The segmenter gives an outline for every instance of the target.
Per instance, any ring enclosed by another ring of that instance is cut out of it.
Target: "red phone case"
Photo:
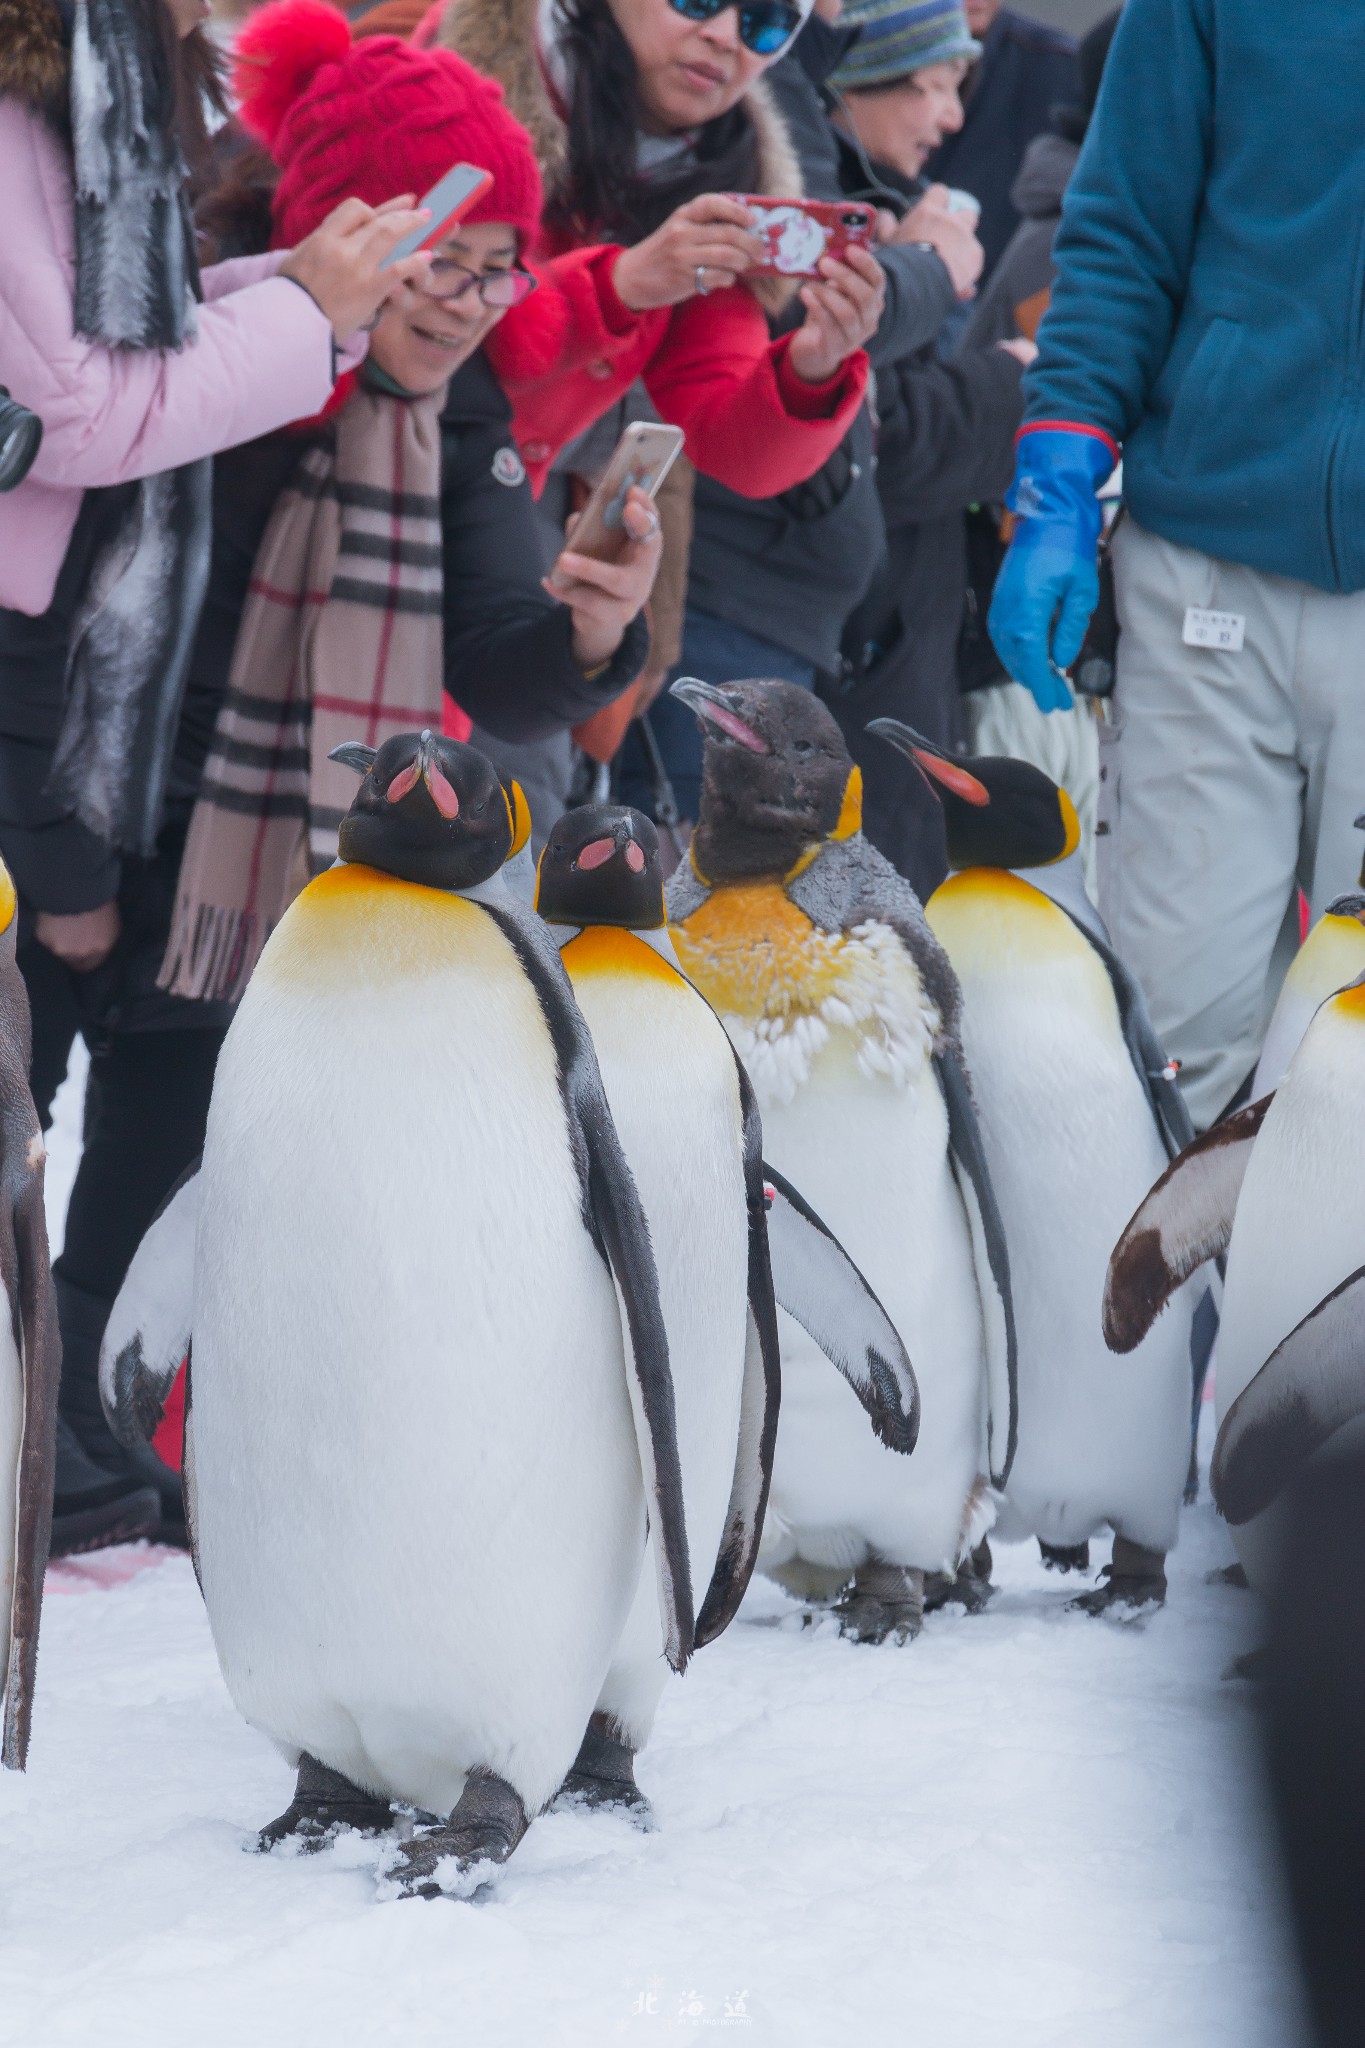
[[[798,278],[819,276],[818,264],[825,256],[838,257],[851,247],[871,247],[875,231],[875,210],[871,205],[854,201],[835,202],[775,198],[756,195],[735,195],[756,214],[755,231],[765,244],[766,260],[755,268],[758,272]]]

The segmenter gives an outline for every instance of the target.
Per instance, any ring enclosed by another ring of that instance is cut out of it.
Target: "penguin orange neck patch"
[[[494,923],[479,906],[454,893],[408,882],[357,862],[335,865],[311,882],[289,909],[270,938],[256,973],[267,979],[302,977],[352,985],[361,978],[425,978],[447,972],[455,955],[465,956],[483,947],[494,953],[510,951]]]
[[[903,1085],[918,1071],[942,1023],[907,952],[891,928],[869,921],[846,933],[819,931],[776,882],[721,886],[681,925],[669,927],[683,970],[720,1014],[753,1079],[761,1102],[788,1101],[808,1076],[812,1059],[839,1033],[864,1073]]]
[[[683,978],[654,948],[627,928],[611,926],[588,926],[561,949],[561,957],[572,980],[593,975],[625,975],[680,986]]]

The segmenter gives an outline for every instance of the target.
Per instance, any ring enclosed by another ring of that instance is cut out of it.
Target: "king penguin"
[[[868,726],[914,762],[943,808],[950,875],[925,906],[927,916],[963,987],[963,1044],[977,1091],[983,1139],[1010,1249],[1019,1355],[1020,1437],[997,1530],[1007,1540],[1035,1536],[1052,1568],[1086,1569],[1089,1539],[1107,1523],[1115,1535],[1105,1582],[1075,1603],[1091,1613],[1164,1599],[1164,1555],[1174,1545],[1190,1451],[1192,1288],[1120,1373],[1104,1342],[1101,1315],[1109,1251],[1135,1200],[1192,1132],[1136,986],[1120,964],[1083,889],[1077,815],[1067,793],[1029,762],[1006,758],[952,758],[893,719]]]
[[[235,1704],[300,1769],[295,1799],[261,1844],[295,1833],[316,1844],[339,1821],[381,1830],[396,1799],[449,1818],[402,1845],[387,1877],[402,1892],[432,1895],[476,1862],[505,1860],[571,1766],[637,1588],[649,1521],[666,1662],[680,1671],[693,1648],[693,1608],[667,1345],[648,1230],[608,1107],[591,1041],[546,928],[507,892],[499,871],[527,828],[524,802],[474,749],[425,733],[337,751],[364,779],[339,831],[340,860],[295,900],[266,945],[221,1052],[198,1176],[184,1467],[188,1526],[219,1661]],[[115,1427],[135,1434],[156,1417],[182,1346],[168,1319],[144,1345],[122,1312],[103,1366]]]
[[[1321,1003],[1365,972],[1365,860],[1356,889],[1332,900],[1294,957],[1280,991],[1251,1086],[1249,1100],[1258,1101],[1278,1086],[1308,1025]],[[1365,830],[1364,813],[1355,819],[1355,828]]]
[[[954,1574],[991,1521],[990,1485],[1007,1479],[1016,1430],[1013,1329],[1007,1253],[981,1144],[959,1035],[960,995],[952,969],[909,886],[861,836],[860,781],[832,715],[813,695],[783,681],[749,680],[718,688],[689,677],[672,685],[704,725],[701,813],[688,860],[670,880],[667,902],[681,966],[720,1015],[756,1088],[769,1160],[803,1191],[876,1292],[912,1357],[922,1399],[919,1444],[907,1464],[871,1437],[849,1389],[828,1373],[817,1347],[789,1317],[781,1321],[783,1394],[764,1567],[823,1567],[843,1588],[836,1610],[842,1632],[860,1641],[907,1640],[921,1625],[926,1573]]]
[[[752,1087],[716,1015],[681,973],[666,923],[658,838],[653,824],[637,810],[591,804],[568,812],[555,826],[538,862],[536,908],[548,922],[594,1042],[612,1114],[644,1207],[656,1253],[673,1380],[685,1515],[694,1575],[698,1648],[714,1639],[729,1621],[753,1569],[771,1480],[780,1386],[774,1288],[846,1374],[883,1441],[902,1454],[914,1449],[918,1402],[914,1377],[897,1334],[859,1276],[801,1201],[762,1160],[762,1127]],[[667,1674],[654,1576],[647,1566],[565,1793],[588,1803],[646,1807],[634,1779],[634,1758],[648,1738]],[[712,1599],[704,1577],[717,1557],[732,1559],[723,1606]],[[767,1212],[777,1210],[770,1249]]]
[[[1106,1297],[1106,1333],[1113,1349],[1127,1351],[1145,1335],[1183,1280],[1202,1260],[1226,1254],[1226,1274],[1218,1346],[1216,1400],[1218,1432],[1210,1478],[1216,1502],[1232,1526],[1235,1544],[1251,1584],[1265,1591],[1272,1581],[1279,1542],[1276,1501],[1284,1486],[1340,1430],[1365,1413],[1365,1012],[1364,975],[1318,1007],[1275,1092],[1222,1119],[1181,1154],[1142,1201],[1114,1250]]]
[[[16,961],[17,895],[7,867],[0,861],[0,1267],[9,1311],[0,1321],[0,1657],[0,1694],[3,1698],[0,1760],[7,1769],[24,1770],[30,1741],[40,1617],[52,1513],[61,1350],[44,1215],[44,1142],[29,1086],[31,1023],[26,989]]]

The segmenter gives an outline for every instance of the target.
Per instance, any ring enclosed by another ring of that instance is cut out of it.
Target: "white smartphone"
[[[624,431],[603,474],[587,500],[566,546],[576,553],[607,562],[618,560],[630,540],[622,520],[628,490],[636,485],[653,499],[683,447],[683,429],[659,422],[633,422]],[[551,571],[549,580],[558,586],[567,585],[572,579]]]
[[[430,209],[432,217],[427,225],[413,230],[399,241],[384,259],[379,268],[389,267],[397,261],[439,243],[493,180],[491,172],[461,161],[455,165],[417,202],[420,207]]]

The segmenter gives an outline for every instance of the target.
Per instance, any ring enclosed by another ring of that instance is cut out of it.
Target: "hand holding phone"
[[[403,258],[437,246],[494,181],[491,172],[461,161],[455,164],[417,203],[430,214],[429,222],[412,230],[389,253],[381,267],[387,268]]]
[[[743,195],[742,203],[750,209],[764,256],[754,267],[758,273],[797,278],[819,278],[821,260],[844,257],[850,248],[869,249],[875,241],[875,207],[865,203],[772,198],[760,195]]]
[[[568,544],[574,554],[605,562],[619,562],[631,542],[623,518],[627,494],[635,486],[652,500],[683,447],[683,430],[660,422],[631,423],[624,431],[603,474],[584,505]],[[555,566],[547,580],[558,590],[567,587],[571,580]]]

